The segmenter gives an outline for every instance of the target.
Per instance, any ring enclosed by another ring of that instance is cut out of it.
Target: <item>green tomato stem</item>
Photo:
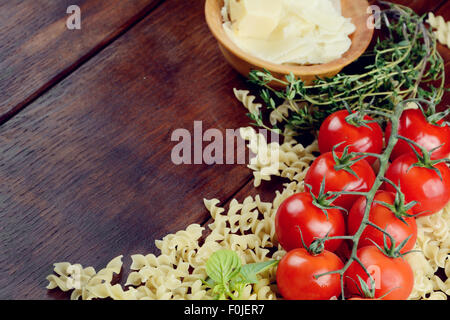
[[[356,193],[342,192],[342,194],[357,194],[366,197],[366,207],[362,221],[358,229],[354,235],[347,239],[352,240],[353,245],[350,257],[342,269],[329,272],[317,275],[316,278],[326,275],[333,274],[339,274],[341,283],[342,299],[345,300],[344,285],[343,286],[344,274],[353,262],[359,263],[371,279],[371,275],[363,265],[357,256],[358,245],[361,237],[365,229],[370,223],[369,218],[370,212],[376,193],[379,189],[384,181],[384,176],[389,163],[389,159],[394,147],[398,141],[398,130],[400,117],[404,109],[404,104],[408,101],[405,101],[395,106],[394,113],[391,118],[392,126],[392,132],[385,150],[379,157],[380,161],[380,168],[373,186],[369,192]]]

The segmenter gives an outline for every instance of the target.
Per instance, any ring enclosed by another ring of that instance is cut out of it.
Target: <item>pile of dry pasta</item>
[[[47,277],[49,283],[47,289],[59,288],[64,291],[72,291],[71,299],[111,298],[116,299],[185,299],[196,300],[213,298],[213,294],[206,290],[202,283],[207,277],[205,269],[206,262],[212,253],[220,249],[232,249],[239,255],[243,263],[260,262],[271,259],[279,259],[286,253],[278,244],[275,233],[274,219],[278,206],[287,198],[293,194],[304,190],[303,179],[310,165],[315,159],[314,152],[318,151],[317,141],[306,147],[289,138],[281,145],[277,143],[267,143],[264,136],[250,127],[241,129],[241,135],[248,143],[248,148],[256,155],[248,165],[253,171],[255,186],[259,186],[261,182],[270,180],[272,176],[280,176],[290,180],[284,186],[282,192],[276,192],[272,202],[262,202],[259,196],[246,198],[242,203],[232,199],[227,210],[218,206],[219,200],[204,200],[204,204],[209,211],[213,220],[208,230],[197,224],[190,225],[184,230],[168,235],[155,243],[162,253],[158,256],[153,254],[132,256],[131,272],[124,287],[119,284],[112,284],[113,276],[121,272],[122,266],[122,256],[116,257],[103,269],[97,272],[91,267],[85,268],[79,264],[55,263],[54,274]],[[442,211],[434,215],[417,219],[418,227],[418,236],[416,247],[420,252],[409,253],[406,257],[414,272],[415,282],[410,299],[446,299],[450,292],[450,203]],[[246,286],[243,295],[243,299],[278,299],[275,277],[276,270],[273,268],[260,275],[259,283]],[[247,91],[235,91],[236,96],[249,110],[259,108]],[[443,269],[446,277],[445,281],[436,275],[438,269]]]

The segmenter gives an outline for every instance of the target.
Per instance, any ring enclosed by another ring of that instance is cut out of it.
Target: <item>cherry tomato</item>
[[[385,177],[401,187],[401,189],[405,196],[407,202],[414,201],[420,202],[412,208],[413,213],[423,216],[434,214],[444,208],[446,204],[450,201],[450,170],[446,163],[440,163],[433,166],[441,173],[442,180],[434,170],[424,167],[410,167],[419,161],[415,155],[406,154],[396,159],[389,167],[385,175]],[[390,191],[394,191],[394,187],[384,182],[383,189]]]
[[[304,179],[305,185],[311,185],[313,194],[318,195],[323,178],[325,175],[325,192],[330,191],[336,192],[339,191],[368,192],[372,187],[376,177],[372,168],[364,158],[351,166],[351,168],[356,174],[358,178],[351,173],[342,169],[337,171],[335,168],[336,163],[331,152],[328,152],[318,157],[313,163],[309,169]],[[334,201],[335,205],[350,210],[353,204],[359,196],[357,195],[342,195]],[[342,153],[336,152],[337,157],[341,157]]]
[[[342,110],[332,114],[325,119],[320,128],[318,138],[320,153],[324,153],[332,151],[334,146],[339,144],[345,142],[337,147],[335,151],[343,151],[345,147],[351,145],[349,148],[349,152],[366,152],[380,154],[382,153],[383,145],[383,133],[381,128],[378,123],[374,122],[367,123],[367,127],[360,125],[360,126],[347,122],[346,119],[349,115],[348,110]],[[366,159],[371,165],[377,159],[374,157],[367,157]],[[373,121],[372,117],[364,116],[364,120]]]
[[[429,151],[432,149],[444,145],[433,152],[430,159],[439,159],[448,157],[450,153],[450,126],[446,125],[442,127],[444,120],[437,122],[438,125],[430,124],[420,109],[410,109],[409,110],[405,110],[400,118],[399,127],[399,135],[410,139],[423,147]],[[391,155],[391,160],[393,160],[404,154],[413,154],[412,148],[410,146],[405,140],[399,140],[394,149]],[[386,128],[386,140],[388,140],[391,134],[392,128],[390,122]],[[415,147],[419,154],[422,152],[416,147]]]
[[[403,216],[404,222],[399,219],[393,212],[384,205],[373,202],[369,214],[369,221],[373,223],[391,235],[394,238],[396,246],[400,243],[410,236],[411,236],[404,247],[400,250],[402,254],[414,248],[417,236],[417,225],[414,217]],[[365,197],[360,197],[355,203],[349,213],[347,221],[348,234],[354,235],[360,227],[365,211],[367,202]],[[373,245],[372,241],[382,247],[384,243],[384,233],[369,225],[364,229],[359,242],[358,247]],[[374,200],[392,205],[395,203],[395,193],[384,191],[378,191],[375,196]],[[391,245],[390,239],[386,236],[387,244]],[[407,215],[413,215],[412,211],[407,211]]]
[[[345,235],[345,226],[344,217],[342,211],[335,209],[327,209],[327,216],[323,211],[313,204],[313,198],[309,192],[305,192],[295,194],[285,200],[278,209],[275,219],[275,228],[278,240],[282,247],[287,251],[303,247],[301,239],[302,234],[305,245],[309,247],[315,238],[324,238],[328,233],[328,237]],[[340,245],[342,240],[337,240],[325,241],[325,249],[331,251],[335,251]],[[301,231],[300,235],[299,227]]]
[[[380,298],[383,300],[406,300],[411,293],[414,283],[414,277],[413,272],[409,264],[402,257],[392,258],[387,256],[375,246],[367,246],[357,250],[357,255],[359,259],[371,275],[375,283],[375,290],[374,299]],[[358,262],[353,261],[345,273],[345,285],[350,294],[355,295],[359,295],[359,280],[358,276],[366,283],[369,288],[373,287],[369,277]]]
[[[291,300],[330,300],[333,296],[337,297],[341,294],[340,278],[339,274],[335,274],[325,275],[317,279],[313,276],[324,273],[341,269],[343,268],[343,262],[333,253],[326,250],[317,255],[311,255],[305,248],[298,248],[287,253],[281,260],[278,266],[276,275],[278,288],[284,299]]]

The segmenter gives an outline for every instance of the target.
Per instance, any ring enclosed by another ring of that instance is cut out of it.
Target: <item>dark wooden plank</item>
[[[443,111],[449,108],[450,108],[450,92],[448,91],[446,91],[441,102],[438,106],[437,110],[439,111]],[[448,61],[445,66],[446,77],[445,88],[449,89],[450,87],[450,61]],[[450,115],[448,118],[447,116],[447,121],[450,121]]]
[[[441,0],[441,5],[435,10],[434,11],[439,15],[443,16],[446,20],[447,21],[450,17],[450,2],[447,0],[443,0],[442,2]]]
[[[446,46],[438,43],[438,49],[444,59],[446,63],[445,69],[446,75],[446,84],[445,86],[447,89],[450,88],[450,49]],[[441,16],[447,21],[450,21],[450,1],[446,1],[435,13],[436,15]],[[439,110],[444,110],[450,107],[450,92],[446,91],[443,98],[442,102],[439,106]],[[450,121],[450,116],[449,119]]]
[[[162,0],[97,0],[93,1],[81,0],[42,0],[36,1],[6,0],[0,2],[0,124],[37,97],[43,92],[109,43],[135,22],[152,10]],[[69,5],[78,5],[81,10],[81,30],[67,30],[66,21],[69,16],[66,12]]]
[[[432,11],[438,11],[439,9],[440,14],[446,17],[449,17],[450,13],[449,11],[450,7],[450,2],[447,0],[442,0],[440,6],[438,7],[434,10]]]
[[[149,16],[0,128],[0,229],[2,248],[0,259],[0,298],[48,298],[45,277],[52,271],[52,263],[67,260],[100,267],[119,254],[155,252],[154,241],[191,223],[203,223],[209,216],[203,206],[202,197],[227,198],[248,181],[251,174],[244,165],[174,165],[171,161],[171,149],[175,144],[170,141],[172,131],[178,128],[192,129],[194,120],[203,120],[203,129],[216,128],[222,131],[246,125],[249,121],[240,105],[233,97],[232,88],[245,86],[244,82],[224,61],[204,21],[202,2],[189,3],[168,0]]]
[[[414,10],[414,11],[420,15],[421,15],[427,12],[436,10],[438,8],[444,3],[448,0],[393,0],[389,2],[392,2],[397,3],[403,5],[408,6]],[[376,2],[376,0],[372,0],[371,3]]]

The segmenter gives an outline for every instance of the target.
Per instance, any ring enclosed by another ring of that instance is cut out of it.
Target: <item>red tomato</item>
[[[325,175],[325,192],[330,191],[334,192],[339,191],[368,192],[372,187],[376,177],[372,168],[364,158],[351,166],[351,169],[357,174],[358,178],[343,169],[337,171],[335,168],[336,163],[331,152],[328,152],[318,157],[313,163],[309,169],[305,177],[304,182],[312,187],[313,194],[318,195],[323,178]],[[344,195],[334,200],[334,205],[350,210],[353,204],[359,196],[355,195]],[[342,153],[336,152],[337,157],[341,157]]]
[[[278,288],[284,299],[291,300],[330,300],[333,296],[338,297],[341,291],[340,280],[339,274],[334,274],[322,276],[317,279],[313,276],[324,273],[341,269],[343,268],[343,263],[335,254],[326,250],[317,255],[311,255],[306,249],[298,248],[287,253],[281,260],[278,266],[276,275]]]
[[[324,153],[332,151],[334,146],[344,142],[346,142],[339,146],[334,150],[342,152],[346,146],[352,145],[349,148],[349,152],[366,152],[380,154],[382,153],[383,145],[383,133],[379,124],[375,122],[367,123],[368,127],[355,125],[347,122],[345,118],[349,116],[348,110],[342,110],[332,114],[325,119],[320,128],[318,138],[320,153]],[[367,157],[366,159],[371,165],[377,159],[374,157]],[[364,120],[374,121],[368,115],[364,116]]]
[[[308,192],[304,192],[293,195],[285,200],[278,209],[275,219],[275,228],[278,240],[282,247],[287,251],[303,247],[299,227],[301,231],[305,245],[309,247],[315,238],[322,238],[326,236],[341,236],[345,235],[345,225],[343,213],[339,210],[335,209],[327,209],[328,219],[323,211],[314,205],[312,196]],[[335,251],[340,245],[342,240],[337,240],[325,241],[325,249],[331,251]]]
[[[442,127],[438,126],[443,124],[444,120],[439,121],[436,125],[429,123],[421,110],[415,109],[410,109],[404,111],[400,119],[398,134],[411,140],[422,146],[429,151],[432,149],[444,145],[432,153],[431,159],[441,159],[447,157],[450,153],[450,126],[447,125]],[[400,140],[396,145],[391,155],[391,160],[393,160],[404,154],[414,154],[412,149],[406,141]],[[386,142],[389,138],[392,130],[390,122],[386,128]],[[417,151],[421,154],[420,148],[415,147]]]
[[[362,263],[370,273],[375,283],[375,299],[380,298],[383,300],[406,300],[411,293],[414,283],[414,277],[413,272],[409,264],[402,257],[394,258],[388,257],[375,246],[367,246],[362,248],[358,249],[357,255]],[[359,263],[354,260],[345,273],[345,285],[350,294],[357,295],[361,292],[358,290],[359,284],[359,280],[358,275],[371,289],[371,282],[368,276]]]
[[[369,215],[369,221],[373,223],[390,234],[394,238],[396,246],[410,236],[412,236],[401,250],[402,254],[414,248],[417,236],[417,225],[414,217],[403,216],[405,222],[401,221],[391,210],[384,206],[374,202],[371,207]],[[365,197],[360,197],[356,202],[349,213],[347,221],[348,234],[354,235],[360,227],[365,211],[367,202]],[[364,230],[361,236],[358,247],[373,245],[372,240],[383,248],[384,240],[384,233],[371,226],[367,226]],[[375,196],[374,200],[393,205],[395,201],[395,193],[384,191],[378,191]],[[390,239],[386,236],[388,246],[392,245]],[[412,215],[411,210],[406,213]]]
[[[413,213],[417,214],[421,213],[422,216],[430,215],[442,210],[450,200],[450,170],[446,163],[440,163],[433,166],[439,170],[442,176],[442,180],[434,170],[423,167],[414,167],[410,169],[411,165],[418,162],[416,155],[405,154],[396,159],[389,167],[385,175],[385,177],[401,187],[401,189],[405,196],[407,202],[418,201],[419,203],[412,208]],[[389,191],[395,190],[390,184],[384,183],[383,188]]]

